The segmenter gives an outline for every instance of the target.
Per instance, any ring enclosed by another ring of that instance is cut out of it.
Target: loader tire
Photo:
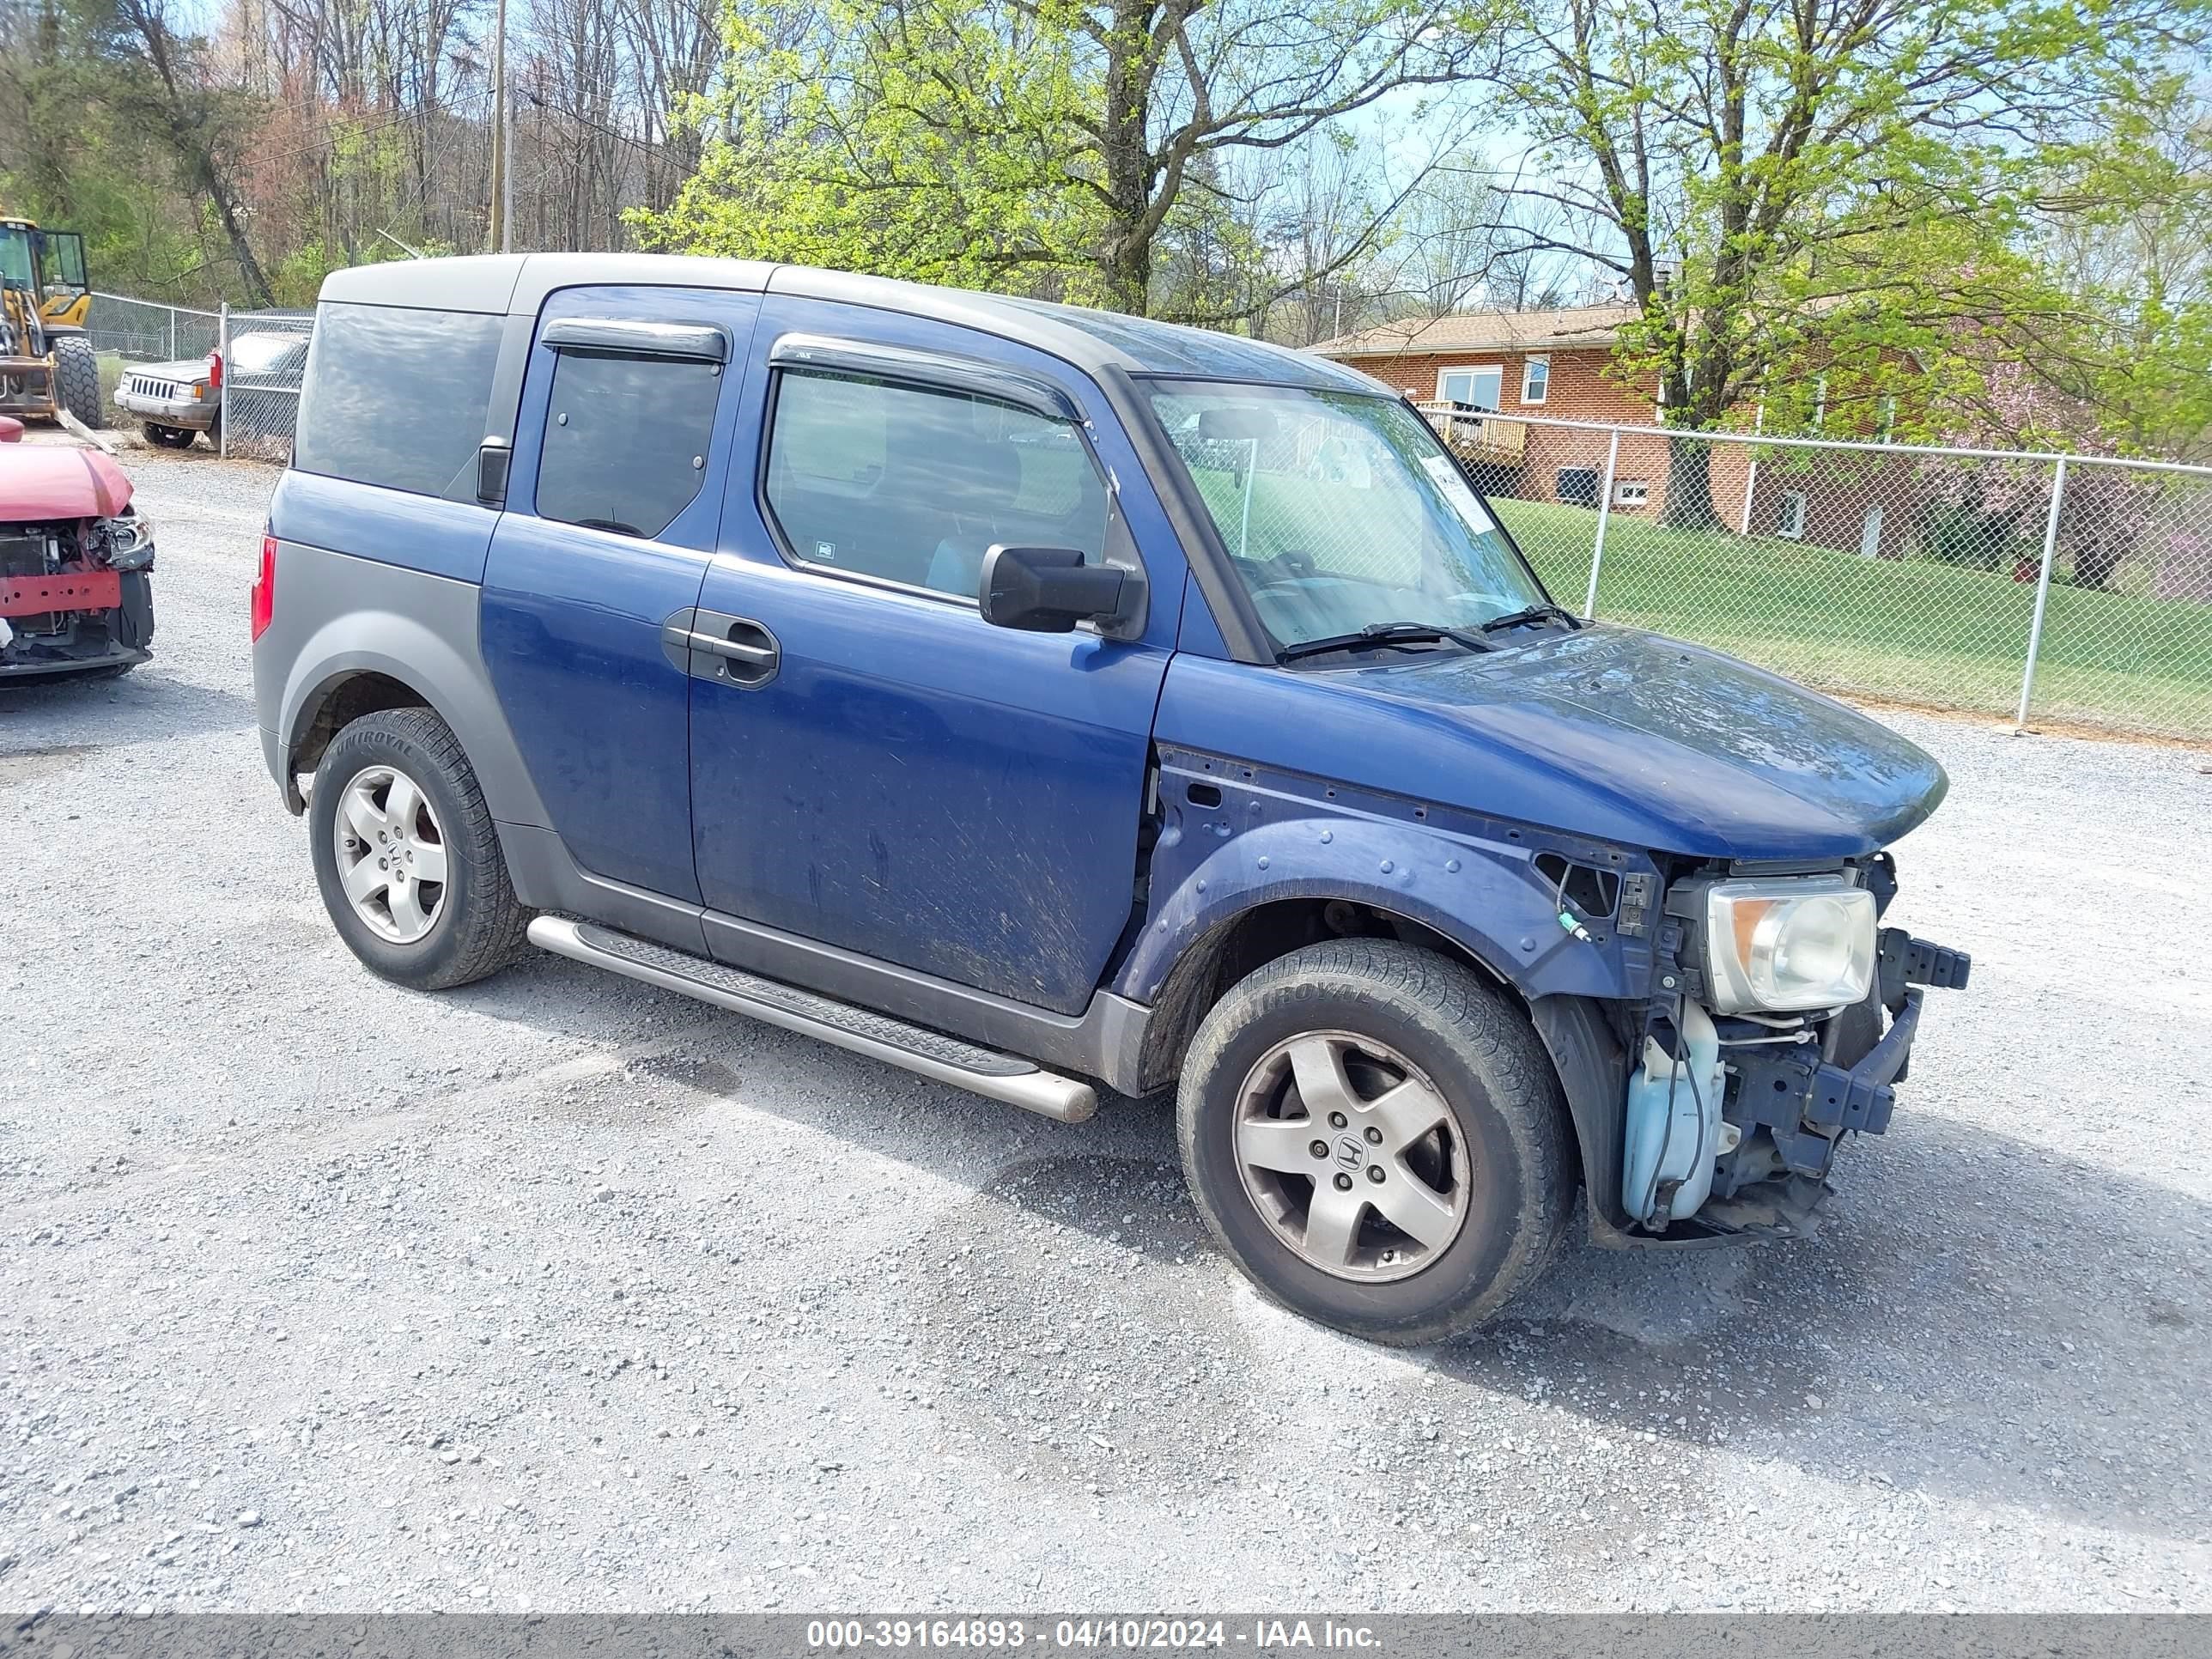
[[[54,341],[52,360],[56,397],[60,405],[85,426],[97,429],[107,426],[97,356],[88,338],[66,335]]]

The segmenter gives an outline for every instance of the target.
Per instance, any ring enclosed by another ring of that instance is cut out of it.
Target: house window
[[[1790,491],[1781,494],[1777,534],[1785,538],[1800,539],[1803,538],[1807,506],[1807,495],[1802,491]]]
[[[1663,377],[1657,381],[1654,397],[1654,424],[1664,424],[1667,402],[1667,387]]]
[[[1649,481],[1635,480],[1621,480],[1615,484],[1613,498],[1615,505],[1624,507],[1641,507],[1648,504],[1650,491]]]
[[[1437,397],[1440,402],[1466,404],[1481,410],[1494,411],[1499,408],[1502,393],[1503,370],[1499,366],[1443,369],[1438,373]]]
[[[1824,374],[1815,379],[1814,398],[1810,428],[1816,433],[1823,429],[1827,404],[1827,377]]]
[[[1525,360],[1520,400],[1526,404],[1541,404],[1547,401],[1549,368],[1548,356],[1533,356]]]

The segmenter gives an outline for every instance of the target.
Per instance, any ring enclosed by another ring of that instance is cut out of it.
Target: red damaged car
[[[22,444],[21,423],[0,416],[0,683],[60,676],[112,677],[149,659],[154,624],[150,580],[155,551],[150,526],[131,507],[132,485],[113,460],[94,449]]]

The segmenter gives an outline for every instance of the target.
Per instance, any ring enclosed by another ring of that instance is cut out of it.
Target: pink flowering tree
[[[1992,567],[2039,553],[2057,471],[2052,462],[1947,458],[1925,462],[1921,473],[1929,497],[1923,516],[1923,544],[1938,557]],[[2065,453],[2081,456],[2112,457],[2117,452],[2094,404],[2065,392],[2022,362],[2003,357],[1982,365],[1977,386],[1940,419],[1945,442],[1960,447]],[[2087,588],[2106,589],[2124,558],[2146,548],[2159,527],[2161,491],[2154,477],[2108,465],[2070,466],[2059,520],[2059,577]]]

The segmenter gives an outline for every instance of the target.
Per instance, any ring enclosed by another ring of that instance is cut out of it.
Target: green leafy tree
[[[2040,253],[2076,313],[2073,327],[2045,331],[2021,362],[2069,412],[2073,428],[2094,420],[2097,436],[2118,451],[2197,460],[2212,453],[2212,120],[2203,98],[2187,94],[2130,112],[2124,142],[2093,147],[2057,185],[2053,194],[2074,210],[2051,222]]]
[[[206,38],[187,31],[172,13],[171,0],[44,0],[35,11],[16,15],[0,46],[0,85],[6,92],[5,171],[25,210],[84,233],[95,277],[104,286],[124,283],[151,295],[236,293],[253,304],[270,303],[270,284],[246,229],[246,209],[238,180],[240,153],[261,109],[258,99],[222,81]],[[190,283],[212,258],[229,264],[232,281]]]
[[[1253,307],[1222,263],[1257,258],[1261,240],[1240,230],[1219,194],[1239,155],[1286,149],[1399,88],[1462,77],[1488,38],[1444,27],[1455,13],[1427,0],[732,0],[724,24],[727,57],[717,88],[678,117],[708,123],[714,135],[690,183],[667,212],[638,216],[641,234],[653,245],[817,263],[963,285],[1014,289],[1142,313],[1169,309],[1203,316],[1209,295],[1244,313]],[[1164,306],[1155,277],[1182,228],[1187,270],[1203,272],[1196,304]]]
[[[1709,430],[1754,399],[1775,405],[1826,368],[1832,411],[1843,387],[1868,400],[1886,396],[1906,366],[1939,398],[1972,368],[1955,348],[1961,324],[2029,339],[2077,309],[2034,254],[2040,224],[2089,204],[2052,200],[2048,187],[2089,154],[2131,143],[2130,112],[2174,94],[2177,55],[2204,38],[2204,0],[1686,0],[1664,8],[1630,0],[1522,0],[1516,24],[1525,52],[1506,87],[1510,117],[1529,142],[1528,167],[1504,191],[1530,248],[1592,263],[1610,275],[1641,313],[1621,352],[1624,368],[1656,375],[1671,427]],[[1666,512],[1675,524],[1714,523],[1706,444],[1674,445]]]

